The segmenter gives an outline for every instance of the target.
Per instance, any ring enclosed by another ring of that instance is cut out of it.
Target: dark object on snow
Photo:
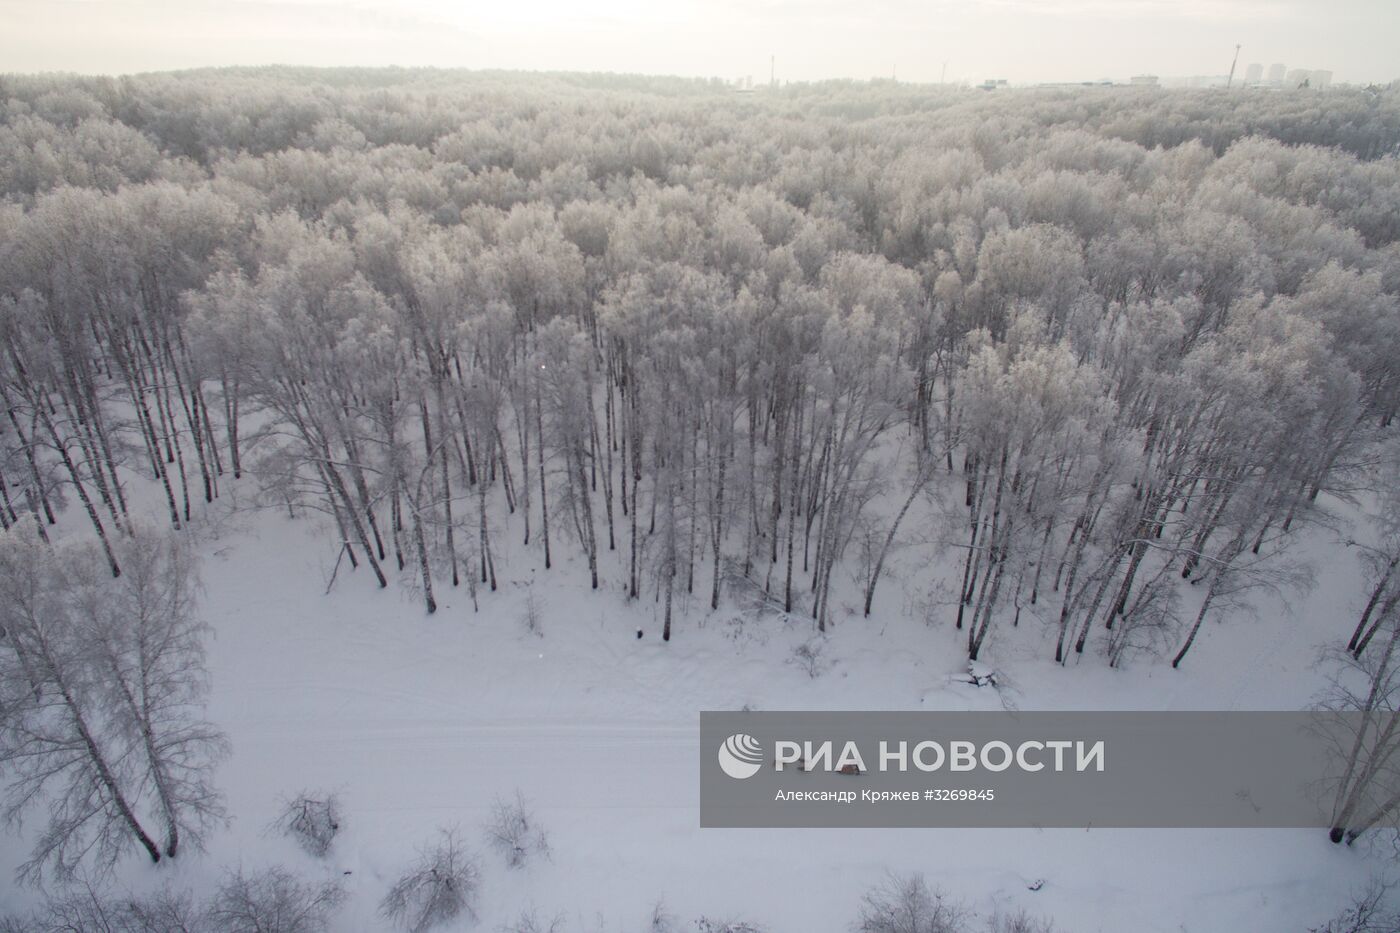
[[[1046,883],[1044,879],[1038,879],[1029,885],[1028,886],[1028,890],[1034,892],[1041,890]]]
[[[986,665],[976,661],[971,661],[968,665],[965,675],[958,679],[978,687],[989,686],[998,687],[998,677],[996,672]]]
[[[643,638],[643,630],[639,629],[636,634],[636,638],[639,640]]]

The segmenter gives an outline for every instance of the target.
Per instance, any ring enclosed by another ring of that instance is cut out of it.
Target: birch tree
[[[182,838],[198,844],[205,829],[223,819],[222,800],[212,784],[212,769],[227,751],[224,738],[200,717],[205,688],[201,624],[194,615],[194,567],[180,543],[151,536],[122,542],[128,572],[116,582],[103,574],[104,556],[91,542],[50,546],[25,526],[0,536],[0,585],[4,593],[0,687],[4,692],[0,758],[9,773],[5,814],[14,824],[40,805],[48,810],[29,860],[20,869],[21,877],[36,882],[47,875],[68,879],[85,865],[103,874],[127,851],[137,847],[154,862],[179,854]]]

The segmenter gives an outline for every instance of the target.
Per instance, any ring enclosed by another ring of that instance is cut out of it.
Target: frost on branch
[[[508,867],[513,869],[523,867],[534,857],[549,858],[550,848],[547,833],[537,822],[534,814],[527,806],[522,794],[518,790],[513,801],[498,799],[493,803],[491,815],[485,832],[489,846],[503,857]]]
[[[435,841],[421,849],[418,858],[392,886],[380,903],[380,914],[393,925],[413,933],[419,933],[450,922],[461,916],[474,920],[480,884],[480,872],[476,860],[463,848],[456,829],[442,829]]]
[[[323,792],[302,792],[285,803],[282,812],[273,824],[273,830],[294,839],[308,854],[318,858],[324,857],[329,851],[333,842],[343,823],[341,804],[336,794]]]

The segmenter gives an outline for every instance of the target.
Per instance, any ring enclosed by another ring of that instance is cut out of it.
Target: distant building
[[[992,90],[998,88],[1003,88],[1008,86],[1008,81],[1005,79],[986,79],[979,87],[984,90]]]
[[[1154,75],[1138,75],[1130,77],[1129,81],[1130,85],[1137,86],[1158,86],[1159,82],[1158,76]]]
[[[1310,87],[1316,89],[1324,89],[1329,88],[1332,80],[1332,71],[1323,69],[1310,71]]]
[[[1283,85],[1289,89],[1295,89],[1310,83],[1311,72],[1309,70],[1300,68],[1295,68],[1288,71],[1284,79]]]
[[[1249,86],[1257,85],[1261,83],[1263,75],[1263,65],[1260,63],[1252,63],[1247,66],[1245,74],[1245,84]]]
[[[1286,66],[1281,63],[1276,63],[1269,66],[1268,77],[1268,83],[1273,86],[1283,86],[1286,71]]]

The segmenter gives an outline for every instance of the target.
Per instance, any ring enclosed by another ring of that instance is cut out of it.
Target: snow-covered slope
[[[378,931],[377,902],[404,864],[438,827],[458,825],[484,865],[479,928],[495,929],[533,908],[543,917],[564,914],[567,930],[640,930],[659,900],[678,918],[742,916],[776,931],[845,930],[864,891],[890,871],[915,871],[983,913],[1002,905],[1051,917],[1067,931],[1220,931],[1301,929],[1330,915],[1373,868],[1365,853],[1331,846],[1321,832],[1277,831],[984,830],[831,831],[701,830],[698,825],[698,711],[702,709],[1067,708],[1222,709],[1295,708],[1305,705],[1324,681],[1313,662],[1318,644],[1345,632],[1356,586],[1331,532],[1315,531],[1306,545],[1324,570],[1312,592],[1213,624],[1197,654],[1179,671],[1142,657],[1124,671],[1087,656],[1071,671],[1055,666],[1031,616],[990,652],[1000,688],[960,683],[966,659],[947,612],[926,621],[924,568],[901,566],[871,620],[854,615],[838,623],[823,648],[827,669],[814,678],[791,660],[794,648],[812,637],[811,621],[729,608],[711,614],[702,598],[687,605],[672,642],[661,643],[650,600],[628,605],[614,573],[592,594],[584,567],[563,560],[546,572],[535,554],[517,547],[501,565],[500,588],[473,611],[465,587],[440,593],[441,609],[429,618],[414,594],[342,568],[328,594],[334,548],[319,520],[273,511],[231,510],[232,496],[199,526],[213,689],[209,716],[228,732],[235,751],[218,775],[235,819],[204,853],[154,871],[132,858],[122,866],[121,882],[142,889],[167,879],[204,891],[228,869],[282,863],[306,875],[339,877],[352,894],[335,923],[340,931]],[[336,789],[346,805],[346,826],[323,864],[266,830],[282,798],[305,788]],[[519,790],[532,805],[551,836],[552,858],[513,872],[485,848],[482,831],[492,801]],[[542,616],[542,635],[527,633],[523,619],[531,591]],[[7,877],[21,847],[11,846],[1,867]],[[12,891],[16,905],[33,895]]]

